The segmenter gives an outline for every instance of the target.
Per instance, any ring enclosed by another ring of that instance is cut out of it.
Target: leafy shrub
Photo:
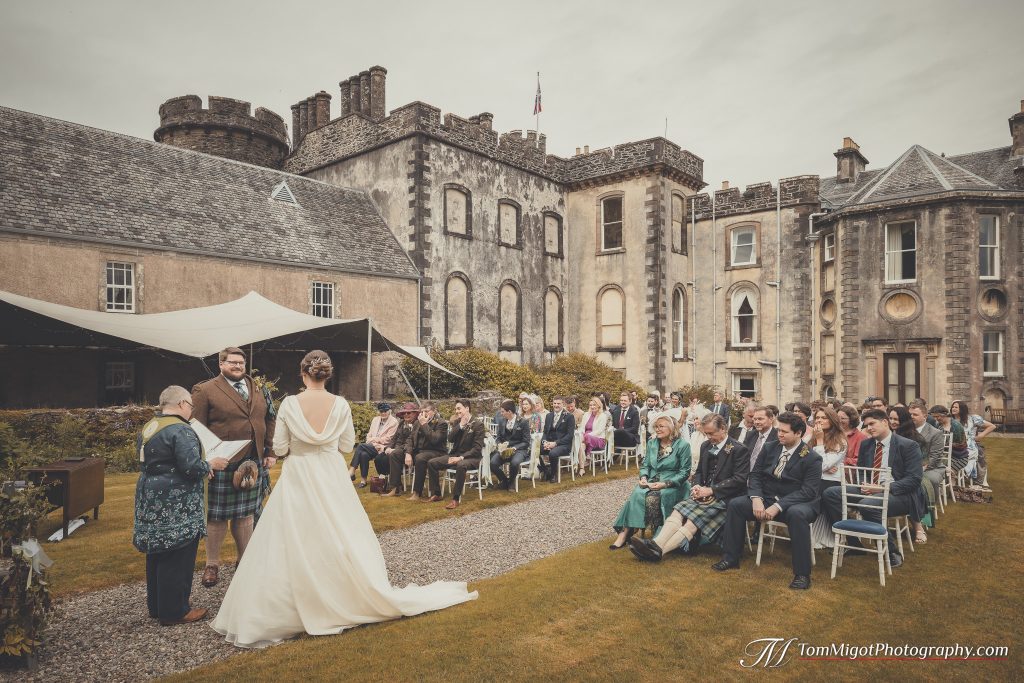
[[[639,386],[625,378],[621,373],[591,356],[583,353],[573,353],[560,356],[549,364],[540,367],[537,372],[539,377],[538,392],[550,402],[551,397],[559,395],[576,395],[584,408],[590,395],[607,391],[613,403],[617,402],[619,394],[624,391],[636,391],[641,402],[647,395]]]
[[[431,373],[431,395],[435,397],[469,397],[486,390],[498,391],[502,396],[515,396],[524,391],[533,392],[538,391],[538,377],[532,369],[501,358],[497,355],[480,349],[472,348],[448,351],[435,347],[429,352],[437,362],[463,377],[462,379],[437,371]],[[427,396],[427,365],[407,358],[403,362],[403,369],[418,396]]]
[[[729,404],[732,417],[732,423],[736,424],[738,420],[742,418],[743,405],[739,400],[726,397],[726,392],[714,385],[706,384],[695,384],[685,386],[677,390],[682,394],[684,407],[694,398],[696,398],[707,407],[711,407],[714,403],[714,393],[719,390],[723,395],[723,403]]]

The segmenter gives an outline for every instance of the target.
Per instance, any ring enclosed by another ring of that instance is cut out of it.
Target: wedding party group
[[[835,400],[788,404],[783,410],[744,399],[737,409],[717,391],[707,406],[695,398],[684,405],[682,392],[650,392],[640,405],[634,392],[622,392],[615,404],[608,393],[594,393],[583,411],[576,396],[553,396],[550,411],[541,397],[525,393],[502,401],[494,416],[474,415],[469,400],[456,400],[452,417],[444,419],[433,402],[407,403],[397,410],[381,402],[363,440],[357,444],[349,403],[325,388],[335,369],[325,351],[307,353],[298,367],[305,389],[274,406],[270,394],[246,372],[246,353],[234,346],[219,352],[219,375],[188,390],[176,385],[162,391],[158,414],[142,429],[137,442],[141,471],[136,490],[133,544],[146,555],[148,612],[164,626],[206,619],[208,610],[190,607],[193,572],[200,542],[205,538],[206,562],[200,583],[209,588],[220,582],[220,550],[230,527],[239,562],[211,627],[238,647],[262,647],[303,634],[335,634],[352,627],[441,609],[478,598],[465,582],[445,581],[399,588],[390,585],[381,548],[357,493],[368,484],[381,496],[435,504],[443,500],[445,483],[452,483],[448,509],[457,509],[470,474],[477,486],[517,492],[520,479],[560,481],[563,471],[575,478],[633,455],[640,477],[612,526],[617,533],[610,550],[628,548],[638,559],[655,563],[673,551],[692,555],[701,545],[718,544],[723,556],[712,567],[720,572],[739,567],[743,545],[781,523],[788,529],[794,576],[790,588],[809,589],[814,548],[832,548],[836,526],[851,521],[882,525],[889,569],[902,565],[901,542],[881,517],[905,517],[917,543],[925,543],[946,486],[954,479],[965,489],[987,490],[987,469],[981,440],[995,428],[960,401],[928,408],[921,399],[903,407],[872,396],[860,406]],[[224,442],[244,444],[228,458],[208,453],[196,431],[200,425]],[[271,496],[267,471],[280,459],[285,459]],[[860,501],[858,520],[849,520],[846,509],[850,499]],[[844,547],[846,553],[870,553],[870,546]],[[853,470],[867,472],[868,479],[850,479]],[[379,476],[369,478],[371,462]]]

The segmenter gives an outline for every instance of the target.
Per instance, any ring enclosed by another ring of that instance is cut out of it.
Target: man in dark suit
[[[822,457],[811,450],[801,440],[807,425],[800,416],[790,411],[778,415],[778,441],[769,442],[762,450],[750,474],[747,495],[733,498],[728,505],[724,531],[723,558],[711,568],[721,571],[738,568],[745,537],[746,522],[754,520],[763,521],[779,520],[787,525],[790,537],[794,578],[790,585],[790,589],[808,589],[811,584],[811,525],[819,513],[819,489],[822,471]]]
[[[876,468],[881,467],[891,468],[891,474],[887,514],[891,517],[906,515],[912,510],[914,497],[921,484],[923,471],[921,451],[917,443],[892,432],[885,411],[877,409],[868,409],[862,416],[865,429],[869,437],[861,443],[858,455],[858,467]],[[842,518],[842,491],[840,487],[831,487],[823,494],[823,505],[830,525]],[[860,508],[862,517],[866,520],[886,525],[886,520],[881,520],[881,492],[868,496],[860,496],[857,487],[850,486],[847,493],[858,493],[858,499],[873,498],[878,501],[878,510]],[[890,561],[893,568],[899,567],[903,560],[898,551],[893,531],[889,529],[889,545]]]
[[[427,502],[437,502],[442,500],[440,482],[441,473],[453,467],[456,471],[455,479],[452,489],[452,500],[445,509],[456,509],[459,505],[468,471],[478,468],[481,460],[486,431],[481,420],[473,418],[469,404],[463,400],[457,400],[455,404],[455,413],[449,422],[448,430],[452,443],[451,452],[431,459],[428,463],[428,470],[431,495]]]
[[[727,426],[731,425],[731,408],[729,404],[723,400],[723,396],[721,392],[715,391],[713,395],[713,402],[710,408],[711,413],[721,415],[726,422]]]
[[[276,420],[268,415],[268,403],[263,393],[246,371],[246,354],[238,347],[229,347],[219,353],[220,374],[215,378],[196,384],[192,389],[193,418],[205,426],[220,439],[225,441],[250,440],[250,445],[222,471],[217,471],[208,488],[207,536],[206,547],[207,564],[202,579],[203,586],[212,587],[219,581],[219,551],[226,535],[229,521],[240,561],[253,530],[254,518],[261,501],[262,483],[249,490],[236,490],[233,485],[234,474],[245,460],[255,461],[260,468],[271,468],[276,461],[272,449]],[[265,470],[261,469],[260,481]]]
[[[514,401],[506,400],[501,403],[499,420],[497,426],[496,442],[498,446],[491,457],[491,472],[499,481],[498,488],[510,491],[517,476],[521,465],[530,459],[530,432],[528,420],[520,418],[516,415],[516,405]],[[512,452],[509,462],[509,473],[507,477],[502,466],[506,458],[502,456],[508,451]]]
[[[414,468],[413,491],[408,500],[421,500],[429,461],[447,453],[448,423],[437,414],[435,404],[429,400],[423,403],[418,419],[418,427],[412,435],[407,452],[412,456],[412,463]]]
[[[620,395],[619,404],[611,408],[612,423],[614,427],[614,447],[634,448],[639,443],[639,430],[640,418],[638,408],[633,404],[629,392],[622,392]]]
[[[701,430],[707,438],[701,445],[695,485],[689,498],[678,503],[655,539],[642,539],[635,536],[630,539],[631,551],[639,559],[647,561],[659,561],[664,554],[680,547],[687,547],[699,535],[702,543],[709,543],[716,539],[724,523],[728,504],[732,498],[746,494],[749,463],[746,447],[727,436],[725,420],[719,414],[707,414],[700,420]]]
[[[765,446],[770,442],[778,440],[778,431],[773,425],[775,414],[768,406],[755,407],[753,418],[755,431],[747,433],[744,445],[750,450],[750,467],[751,473],[756,465],[756,460]]]
[[[414,403],[408,402],[396,414],[400,421],[391,446],[385,448],[385,453],[389,459],[388,480],[389,491],[385,495],[389,497],[395,497],[401,494],[403,466],[413,467],[412,448],[413,435],[418,431],[420,424],[418,420],[419,410]]]
[[[562,397],[555,397],[552,402],[552,411],[548,413],[545,419],[541,444],[541,455],[548,455],[547,481],[553,483],[557,480],[558,460],[563,457],[570,457],[576,426],[574,417],[564,410],[564,401]]]
[[[748,437],[754,438],[751,436],[756,430],[753,417],[754,417],[755,406],[748,403],[744,409],[742,419],[739,423],[728,431],[729,437],[745,445]]]

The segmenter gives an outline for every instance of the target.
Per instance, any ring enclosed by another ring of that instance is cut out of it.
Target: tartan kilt
[[[208,521],[222,521],[251,516],[255,514],[259,505],[263,487],[259,485],[248,491],[241,491],[234,488],[232,481],[237,465],[221,471],[215,471],[213,479],[208,482],[208,510],[207,517]],[[261,475],[264,468],[260,465]]]
[[[727,510],[727,502],[718,500],[708,505],[702,505],[691,499],[686,499],[674,507],[685,519],[689,519],[701,532],[701,543],[708,543],[714,541],[724,526]]]

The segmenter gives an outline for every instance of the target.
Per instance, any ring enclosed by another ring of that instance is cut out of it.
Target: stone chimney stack
[[[316,128],[324,127],[330,120],[330,105],[331,95],[325,91],[321,90],[313,96],[315,103],[317,124]]]
[[[308,100],[303,100],[298,103],[299,109],[299,138],[300,142],[306,136],[309,127],[309,123]]]
[[[729,181],[725,180],[723,182],[722,180],[722,185],[721,189],[724,190],[728,190],[729,188]]]
[[[359,75],[357,74],[349,79],[350,87],[350,113],[357,113],[361,111],[361,92]]]
[[[1024,99],[1021,102],[1021,111],[1017,113],[1008,120],[1012,138],[1011,155],[1012,157],[1024,156]]]
[[[339,81],[340,91],[340,101],[341,109],[340,116],[343,117],[347,116],[351,111],[351,103],[350,80],[345,80],[340,82]]]
[[[360,91],[360,112],[367,116],[370,116],[370,75],[368,70],[361,72],[359,75]]]
[[[369,68],[369,116],[375,121],[380,121],[384,119],[386,115],[386,103],[385,99],[386,87],[386,69],[378,65]]]
[[[295,104],[291,106],[292,116],[292,149],[297,149],[301,141],[300,130],[300,104]]]
[[[488,112],[483,112],[478,115],[479,120],[479,124],[482,129],[489,130],[493,130],[493,114]]]
[[[849,137],[844,137],[843,142],[843,146],[833,154],[837,159],[837,180],[840,182],[856,182],[860,174],[865,170],[868,160],[861,154],[859,146]]]

